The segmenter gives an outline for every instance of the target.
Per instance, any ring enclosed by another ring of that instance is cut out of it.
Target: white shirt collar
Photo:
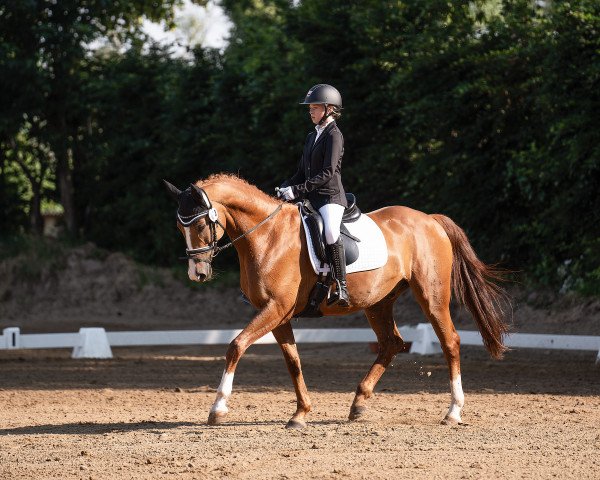
[[[315,128],[317,132],[317,137],[319,136],[326,127],[334,121],[331,117],[328,117],[328,118],[325,124],[323,125],[315,125]]]

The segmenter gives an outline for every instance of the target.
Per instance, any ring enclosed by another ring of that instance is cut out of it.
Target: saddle
[[[300,212],[306,223],[310,232],[311,241],[315,252],[319,260],[324,263],[330,262],[327,258],[324,235],[324,223],[322,218],[318,211],[313,207],[309,200],[305,199],[299,207]],[[346,193],[346,197],[348,205],[345,209],[342,218],[342,223],[340,228],[340,232],[345,251],[346,265],[350,265],[358,259],[359,253],[357,242],[361,241],[350,233],[344,224],[356,222],[361,217],[361,212],[357,206],[355,196],[351,193]]]
[[[310,238],[314,250],[319,260],[324,264],[328,264],[329,260],[326,251],[324,235],[324,223],[322,218],[318,211],[313,207],[309,200],[305,199],[299,206],[300,213],[304,220],[310,233]],[[353,263],[359,258],[359,251],[357,243],[361,241],[350,233],[344,224],[355,222],[360,218],[361,212],[357,206],[355,196],[351,193],[346,193],[346,197],[348,205],[345,210],[342,217],[342,223],[340,229],[340,237],[344,245],[346,266]],[[309,296],[308,302],[304,310],[295,316],[296,318],[301,317],[319,317],[324,316],[320,310],[320,304],[328,296],[332,282],[331,272],[326,276],[320,274]]]

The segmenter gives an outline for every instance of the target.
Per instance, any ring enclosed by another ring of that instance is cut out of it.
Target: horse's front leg
[[[261,310],[230,344],[226,356],[226,364],[220,384],[218,388],[216,398],[209,415],[208,420],[208,425],[215,425],[223,423],[228,411],[227,402],[232,392],[233,381],[235,370],[240,359],[249,346],[265,335],[270,332],[281,323],[285,314],[281,312],[277,305],[273,302],[269,302],[266,307]]]
[[[300,359],[299,357],[292,327],[290,323],[286,322],[273,330],[273,334],[277,341],[283,353],[287,366],[289,372],[292,378],[297,398],[297,408],[295,413],[287,423],[286,428],[300,429],[306,426],[305,419],[306,414],[311,410],[311,403],[302,373]]]

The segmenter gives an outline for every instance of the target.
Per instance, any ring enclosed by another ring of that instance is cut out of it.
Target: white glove
[[[282,199],[286,200],[294,200],[295,197],[291,186],[287,186],[289,187],[280,188],[279,191],[279,196],[284,198]]]

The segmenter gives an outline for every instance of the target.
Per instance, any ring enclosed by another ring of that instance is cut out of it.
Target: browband
[[[218,213],[215,208],[211,208],[197,214],[193,214],[188,216],[183,216],[177,211],[177,217],[181,224],[186,227],[190,225],[199,219],[203,217],[208,215],[210,220],[213,222],[216,222],[218,218]]]

